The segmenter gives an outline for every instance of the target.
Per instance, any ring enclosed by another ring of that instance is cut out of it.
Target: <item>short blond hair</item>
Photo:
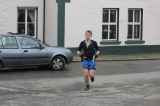
[[[91,30],[87,30],[86,32],[91,34],[92,35],[93,34]]]

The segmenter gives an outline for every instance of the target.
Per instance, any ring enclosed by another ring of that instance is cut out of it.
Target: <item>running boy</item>
[[[88,30],[85,33],[85,40],[80,43],[77,53],[81,58],[81,63],[83,70],[83,72],[82,70],[84,76],[85,82],[86,85],[85,90],[89,90],[90,89],[90,85],[89,83],[91,79],[91,82],[94,82],[95,73],[96,69],[96,64],[95,59],[100,53],[99,48],[96,41],[92,40],[92,31]]]

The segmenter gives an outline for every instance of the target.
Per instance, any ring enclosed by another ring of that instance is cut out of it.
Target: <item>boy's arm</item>
[[[81,56],[81,52],[83,47],[82,43],[83,45],[83,42],[81,42],[78,48],[77,54],[80,56]]]
[[[100,53],[100,50],[98,45],[96,41],[95,40],[95,45],[96,53],[97,57]]]

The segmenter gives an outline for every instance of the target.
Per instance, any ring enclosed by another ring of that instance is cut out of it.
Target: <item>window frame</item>
[[[128,32],[127,35],[127,40],[133,40],[134,41],[139,40],[143,40],[143,8],[128,8],[128,22],[127,26],[128,24],[127,29],[128,27],[127,32]],[[135,38],[135,26],[138,25],[140,26],[139,38]],[[140,17],[139,21],[140,20],[139,22],[134,21],[136,20],[135,17],[135,11],[138,10],[139,10],[140,14],[139,19]],[[131,10],[134,12],[132,14],[133,22],[129,22],[129,11]],[[132,38],[129,38],[129,25],[133,26],[132,27]]]
[[[119,41],[119,8],[103,8],[102,12],[103,10],[102,15],[103,13],[102,18],[102,40],[105,41]],[[112,25],[116,25],[116,38],[114,39],[110,39],[110,29]],[[107,39],[103,39],[103,28],[105,25],[108,26],[108,35]],[[116,21],[115,22],[111,22],[111,13],[110,15],[111,11],[112,10],[116,10]],[[107,9],[108,11],[108,22],[104,22],[104,10]]]
[[[38,7],[17,7],[17,29],[17,33],[19,33],[18,29],[19,27],[18,28],[19,24],[24,24],[25,26],[25,34],[24,32],[25,35],[29,35],[28,32],[28,26],[29,24],[33,24],[33,22],[28,22],[28,10],[30,9],[34,9],[35,13],[35,15],[34,13],[35,17],[34,21],[35,19],[34,24],[34,36],[32,37],[37,38],[38,34]],[[19,12],[18,12],[20,9],[24,9],[25,11],[25,22],[18,22],[18,18]]]

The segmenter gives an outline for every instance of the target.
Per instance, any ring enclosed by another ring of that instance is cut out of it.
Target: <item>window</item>
[[[2,49],[3,48],[2,37],[0,37],[0,49]]]
[[[117,8],[104,8],[103,11],[103,18],[102,33],[102,39],[105,40],[118,40],[119,30],[119,9]]]
[[[22,38],[20,43],[22,48],[25,49],[36,49],[40,48],[40,46],[39,42],[36,41],[36,40],[29,38]]]
[[[7,37],[2,37],[2,40],[1,38],[3,45],[3,47],[7,49],[14,49],[18,48],[17,41],[15,37],[9,37],[5,36]]]
[[[127,36],[128,40],[142,40],[142,30],[143,16],[143,9],[139,8],[135,8],[133,9],[134,8],[128,10],[128,38]]]
[[[24,34],[32,36],[36,36],[37,34],[37,24],[38,18],[37,20],[38,16],[38,9],[36,8],[18,8],[18,24],[17,22],[18,29],[17,29],[19,34]]]

